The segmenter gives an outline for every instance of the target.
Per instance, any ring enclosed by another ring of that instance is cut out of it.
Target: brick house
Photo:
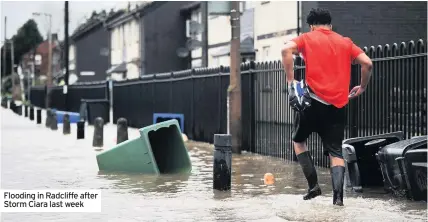
[[[37,84],[45,84],[46,76],[48,72],[49,45],[49,41],[45,39],[45,41],[39,44],[35,49],[30,51],[23,55],[21,61],[21,65],[24,76],[33,74],[33,70],[32,63],[35,62],[34,69],[34,75],[33,80]],[[52,73],[53,77],[60,74],[62,69],[62,60],[61,62],[62,55],[62,51],[60,46],[60,42],[58,40],[57,34],[52,34]]]

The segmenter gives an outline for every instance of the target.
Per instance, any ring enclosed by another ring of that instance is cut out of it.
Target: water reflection
[[[226,200],[232,197],[232,193],[229,189],[229,191],[225,191],[213,190],[213,198],[216,200]]]
[[[117,189],[126,190],[130,192],[135,194],[148,193],[152,192],[155,193],[177,193],[186,188],[188,180],[189,180],[190,174],[176,174],[150,175],[138,174],[116,173],[111,173],[99,171],[98,174],[98,178],[102,180],[108,180],[111,184],[111,189]]]

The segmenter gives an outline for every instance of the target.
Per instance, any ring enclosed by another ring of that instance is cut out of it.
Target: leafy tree
[[[38,29],[37,23],[32,19],[30,19],[19,29],[18,30],[17,34],[13,37],[15,52],[15,62],[17,65],[20,61],[22,56],[26,53],[35,48],[42,42],[43,42],[43,38],[40,33]]]
[[[9,43],[6,47],[6,61],[3,60],[4,56],[5,45],[3,43],[3,46],[1,48],[1,56],[0,54],[1,60],[1,76],[3,77],[8,75],[11,74],[11,58],[10,51],[10,47]],[[4,67],[6,68],[5,72],[4,74],[4,70],[3,66]]]
[[[29,19],[24,25],[19,28],[17,34],[12,37],[14,48],[14,65],[19,64],[23,55],[31,50],[36,48],[42,41],[43,43],[43,38],[39,32],[37,24],[33,19]],[[11,56],[10,54],[11,46],[9,42],[6,46],[6,64],[2,65],[6,65],[6,73],[3,73],[3,69],[1,70],[2,76],[11,75]],[[3,55],[4,45],[1,49],[1,60],[3,63]]]
[[[14,65],[20,64],[22,58],[24,54],[37,47],[43,40],[43,38],[40,33],[38,29],[37,23],[32,19],[30,19],[22,26],[18,29],[17,34],[12,37],[1,49],[1,53],[0,58],[3,64],[4,50],[5,45],[6,47],[6,63],[1,65],[6,67],[5,73],[2,66],[1,71],[1,76],[10,78],[3,78],[2,85],[2,93],[12,93],[15,95],[13,97],[18,99],[21,97],[20,92],[19,77],[16,75],[11,78],[10,74],[12,73],[11,56],[11,46],[10,41],[14,42],[13,43],[14,49]],[[14,85],[16,86],[14,90]]]

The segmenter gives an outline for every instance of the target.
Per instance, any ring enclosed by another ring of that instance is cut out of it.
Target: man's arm
[[[288,84],[292,83],[294,80],[294,65],[293,54],[298,54],[298,49],[297,45],[294,41],[290,41],[288,42],[287,42],[281,52],[282,52],[282,61],[286,75]]]
[[[354,60],[356,63],[361,65],[361,81],[360,86],[364,89],[366,89],[367,86],[371,77],[371,75],[372,67],[373,67],[371,59],[364,53],[360,53]]]
[[[352,61],[356,63],[361,65],[361,80],[360,87],[364,90],[367,86],[371,77],[372,63],[371,59],[365,54],[363,50],[354,44],[350,38],[345,38],[350,42],[351,46],[351,57]]]
[[[371,75],[372,65],[373,67],[372,62],[370,58],[358,47],[354,44],[352,43],[351,55],[351,59],[356,63],[361,65],[361,81],[359,86],[355,86],[350,92],[349,98],[351,99],[356,97],[362,94],[366,89],[370,79]]]

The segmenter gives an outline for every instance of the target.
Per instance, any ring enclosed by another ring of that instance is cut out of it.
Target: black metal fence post
[[[249,88],[250,94],[250,119],[251,123],[250,138],[250,146],[249,150],[250,152],[254,152],[256,147],[256,134],[255,136],[256,129],[256,125],[255,106],[255,88],[256,78],[257,78],[256,74],[253,70],[255,69],[255,63],[251,61],[249,73],[250,77],[250,90]]]

